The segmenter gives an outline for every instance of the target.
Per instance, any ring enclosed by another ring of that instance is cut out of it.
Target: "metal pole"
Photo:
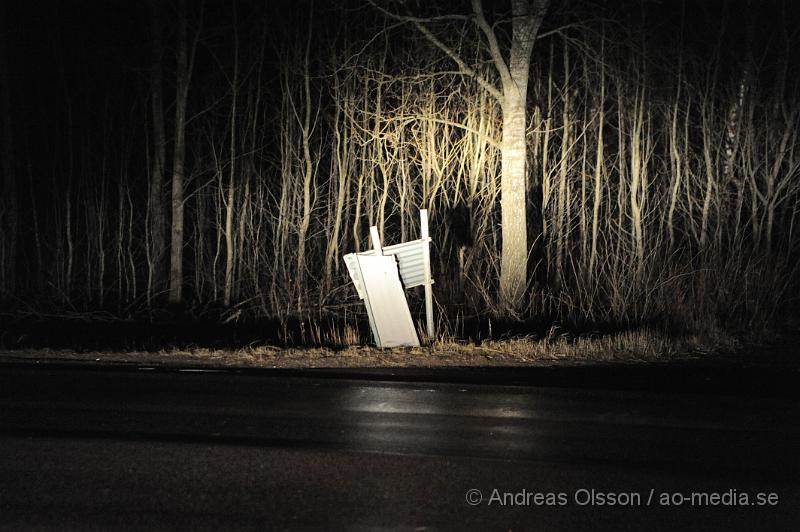
[[[370,226],[370,234],[373,248],[377,255],[382,255],[383,253],[379,234],[377,226]]]
[[[430,342],[434,342],[435,334],[433,314],[432,286],[430,262],[430,242],[428,222],[427,210],[423,208],[420,212],[421,235],[423,250],[424,274],[425,304],[427,332]]]

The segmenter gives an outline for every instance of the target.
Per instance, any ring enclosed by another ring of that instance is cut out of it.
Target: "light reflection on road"
[[[526,451],[533,445],[530,428],[536,417],[536,399],[529,396],[483,394],[463,388],[457,391],[426,388],[383,386],[366,386],[349,389],[342,397],[340,407],[353,415],[347,425],[347,433],[342,435],[354,449],[392,449],[398,451],[412,451],[420,453],[432,453],[446,447],[468,445],[476,450],[502,454],[506,451]]]

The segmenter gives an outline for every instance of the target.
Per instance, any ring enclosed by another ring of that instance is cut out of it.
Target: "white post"
[[[429,242],[430,244],[427,210],[422,208],[420,212],[421,235],[423,250],[424,274],[425,305],[427,332],[430,341],[433,342],[435,337],[434,321],[433,316],[432,283],[431,276]]]
[[[370,234],[373,247],[377,255],[382,255],[383,253],[377,226],[370,226]]]

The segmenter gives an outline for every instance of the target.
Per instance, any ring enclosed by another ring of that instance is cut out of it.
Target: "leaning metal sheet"
[[[358,271],[357,276],[361,282],[361,287],[365,296],[365,303],[370,316],[370,321],[378,347],[419,346],[419,342],[399,276],[396,259],[392,256],[366,256],[358,254],[356,258]]]

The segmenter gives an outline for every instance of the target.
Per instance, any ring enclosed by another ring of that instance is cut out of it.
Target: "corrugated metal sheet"
[[[404,286],[406,289],[423,285],[425,281],[424,251],[423,246],[426,240],[420,239],[381,248],[384,255],[393,255],[397,259],[400,276]],[[372,256],[377,254],[375,250],[366,251],[359,255]],[[430,237],[426,241],[430,242]]]

